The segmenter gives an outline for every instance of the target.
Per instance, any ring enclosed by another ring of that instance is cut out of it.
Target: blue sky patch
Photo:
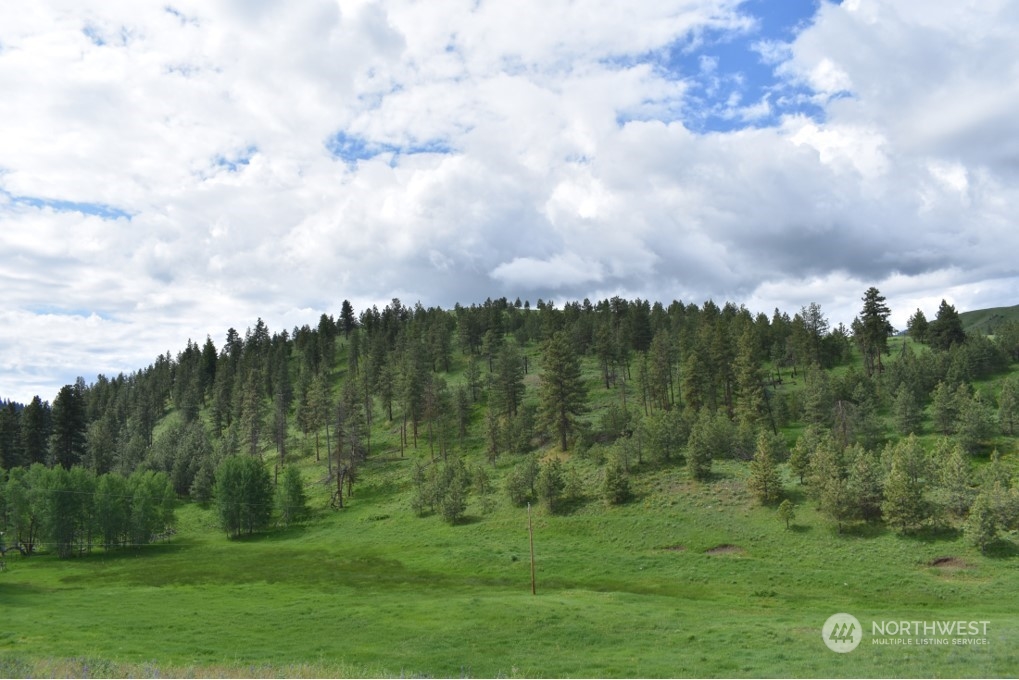
[[[416,142],[403,146],[382,142],[371,141],[362,136],[341,131],[326,140],[325,145],[332,156],[341,160],[351,166],[359,161],[370,159],[382,154],[393,154],[395,163],[395,157],[402,155],[410,155],[426,153],[437,153],[444,154],[454,152],[453,148],[442,140],[426,140],[422,142]]]
[[[216,166],[224,168],[230,172],[236,172],[249,164],[254,156],[259,151],[256,146],[252,145],[236,153],[228,155],[221,154],[216,156],[213,161]]]
[[[131,213],[116,207],[100,203],[70,201],[27,196],[15,196],[7,194],[13,204],[41,208],[47,208],[59,212],[75,212],[85,215],[97,216],[107,220],[124,219],[130,220],[132,217]]]
[[[748,32],[709,31],[679,42],[649,61],[670,78],[685,80],[689,85],[679,117],[688,128],[697,132],[727,132],[744,128],[776,125],[783,115],[798,113],[820,120],[824,111],[810,100],[810,89],[775,76],[775,66],[761,54],[760,44],[789,43],[810,23],[822,0],[749,0],[740,6],[743,12],[755,18],[756,26]]]

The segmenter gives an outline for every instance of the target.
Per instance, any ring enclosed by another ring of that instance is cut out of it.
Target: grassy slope
[[[486,515],[474,498],[465,523],[451,528],[436,517],[416,518],[409,510],[409,473],[413,460],[429,457],[426,443],[399,459],[392,426],[380,423],[374,439],[379,444],[344,512],[327,511],[328,489],[312,486],[316,517],[304,526],[239,541],[227,541],[210,510],[187,504],[179,509],[179,533],[168,544],[71,560],[10,557],[0,585],[0,675],[227,675],[654,676],[1003,676],[1019,668],[1016,558],[980,556],[955,532],[907,538],[877,527],[841,537],[803,501],[800,485],[789,479],[786,487],[799,505],[794,530],[786,530],[772,509],[756,506],[744,492],[745,465],[717,462],[714,482],[694,484],[680,466],[647,469],[635,480],[639,498],[624,507],[607,508],[598,499],[601,447],[571,461],[582,474],[590,499],[565,516],[534,512],[539,594],[530,595],[526,511],[511,506],[498,491],[494,509]],[[829,653],[820,640],[821,623],[839,610],[855,614],[868,632],[872,620],[990,619],[990,646],[910,649],[864,645],[849,655]],[[298,461],[310,483],[322,479],[325,466],[310,453]],[[950,555],[962,558],[967,568],[946,570],[926,566],[935,558]],[[592,418],[614,397],[595,389]],[[496,482],[518,458],[503,455],[493,476]],[[738,545],[742,552],[714,555],[705,551],[720,544]]]
[[[993,334],[996,327],[1007,320],[1019,320],[1019,305],[1009,307],[991,308],[960,313],[960,318],[964,328],[968,332],[975,332],[987,334]]]

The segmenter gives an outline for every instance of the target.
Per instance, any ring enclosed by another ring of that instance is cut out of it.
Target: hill
[[[530,308],[501,301],[451,312],[398,305],[274,334],[260,321],[243,336],[231,330],[222,349],[194,344],[134,375],[63,390],[54,404],[49,440],[84,431],[50,454],[95,471],[167,474],[177,493],[176,526],[149,545],[99,546],[87,520],[66,530],[74,558],[57,560],[47,511],[62,499],[89,496],[68,488],[21,488],[22,468],[37,459],[28,436],[0,439],[27,443],[0,458],[23,463],[5,472],[7,513],[0,513],[9,544],[36,530],[38,554],[9,553],[0,580],[0,677],[166,676],[233,677],[457,676],[508,677],[1007,676],[1019,665],[1019,634],[1015,474],[1019,407],[999,409],[1019,371],[1000,341],[978,336],[948,350],[920,349],[910,338],[894,338],[872,376],[851,340],[819,319],[811,326],[778,313],[771,319],[732,307],[613,301]],[[215,504],[194,501],[203,473],[237,454],[263,462],[266,471],[298,468],[310,498],[310,519],[228,539]],[[548,424],[549,338],[569,336],[585,398],[565,448]],[[896,633],[876,643],[871,626],[881,621],[989,621],[978,640],[914,643]],[[826,618],[851,612],[863,626],[866,642],[850,654],[830,653],[819,633]],[[755,496],[756,451],[767,448],[792,518]],[[538,589],[531,595],[528,526],[533,525]],[[970,504],[983,508],[978,543],[964,512]],[[460,512],[447,518],[446,503],[454,486],[462,495]],[[31,408],[12,425],[32,434]],[[607,482],[612,475],[626,479],[627,494]],[[706,451],[707,471],[689,463]],[[347,480],[340,506],[336,482]]]
[[[960,319],[966,332],[981,333],[987,335],[993,335],[1001,324],[1007,321],[1019,321],[1019,305],[1008,307],[1000,307],[964,312],[960,313]]]

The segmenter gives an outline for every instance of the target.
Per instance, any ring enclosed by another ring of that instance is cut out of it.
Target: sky
[[[261,317],[273,332],[311,323],[349,299],[357,310],[392,300],[446,307],[500,297],[557,302],[622,297],[694,303],[731,301],[768,314],[817,302],[833,324],[852,322],[870,285],[885,294],[897,329],[919,307],[932,319],[942,297],[962,310],[1019,304],[1019,115],[1019,3],[1002,0],[931,2],[924,0],[385,0],[40,0],[0,6],[0,398],[51,400],[64,383],[136,370],[209,335],[219,348],[230,326],[243,331]]]

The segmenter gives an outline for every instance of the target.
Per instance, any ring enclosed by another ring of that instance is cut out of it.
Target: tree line
[[[261,318],[242,335],[230,328],[223,344],[190,342],[174,357],[168,351],[143,371],[64,386],[50,404],[37,397],[23,407],[7,403],[0,411],[0,466],[7,472],[39,465],[70,471],[80,467],[95,475],[164,473],[176,497],[205,501],[229,494],[220,486],[228,459],[253,459],[271,465],[270,496],[296,452],[316,457],[333,489],[333,505],[340,508],[356,487],[362,465],[379,445],[371,440],[379,425],[396,429],[399,455],[426,447],[428,460],[420,481],[417,507],[456,517],[463,497],[474,490],[483,497],[490,485],[456,461],[479,445],[491,463],[506,455],[521,455],[519,467],[505,482],[513,499],[540,498],[540,488],[565,491],[570,470],[547,472],[544,487],[528,456],[540,447],[585,449],[596,442],[613,447],[604,478],[607,495],[626,499],[631,467],[682,461],[694,479],[711,479],[711,460],[724,456],[752,462],[763,445],[776,460],[784,460],[780,432],[798,421],[829,435],[842,453],[856,446],[871,452],[922,431],[928,411],[938,431],[959,441],[967,453],[978,452],[997,431],[1013,435],[1019,413],[1016,385],[1005,380],[999,395],[973,389],[972,383],[1000,373],[1019,357],[1019,324],[1005,324],[992,339],[964,334],[955,308],[943,302],[934,321],[911,316],[908,333],[927,348],[889,357],[890,311],[876,288],[866,290],[861,311],[850,327],[831,325],[818,304],[810,303],[791,316],[776,309],[771,316],[734,305],[663,303],[618,298],[565,303],[495,300],[446,310],[393,302],[357,313],[346,300],[336,318],[323,313],[318,323],[272,333]],[[612,395],[611,404],[593,419],[588,415],[591,391]],[[224,520],[230,533],[258,530],[263,518]],[[862,357],[862,369],[829,370],[850,363],[854,350]],[[890,437],[881,415],[892,412],[896,432]],[[584,365],[597,369],[597,381],[584,377]],[[530,374],[538,373],[535,387],[526,386]],[[562,494],[545,493],[552,506]],[[808,459],[821,449],[814,441]]]

